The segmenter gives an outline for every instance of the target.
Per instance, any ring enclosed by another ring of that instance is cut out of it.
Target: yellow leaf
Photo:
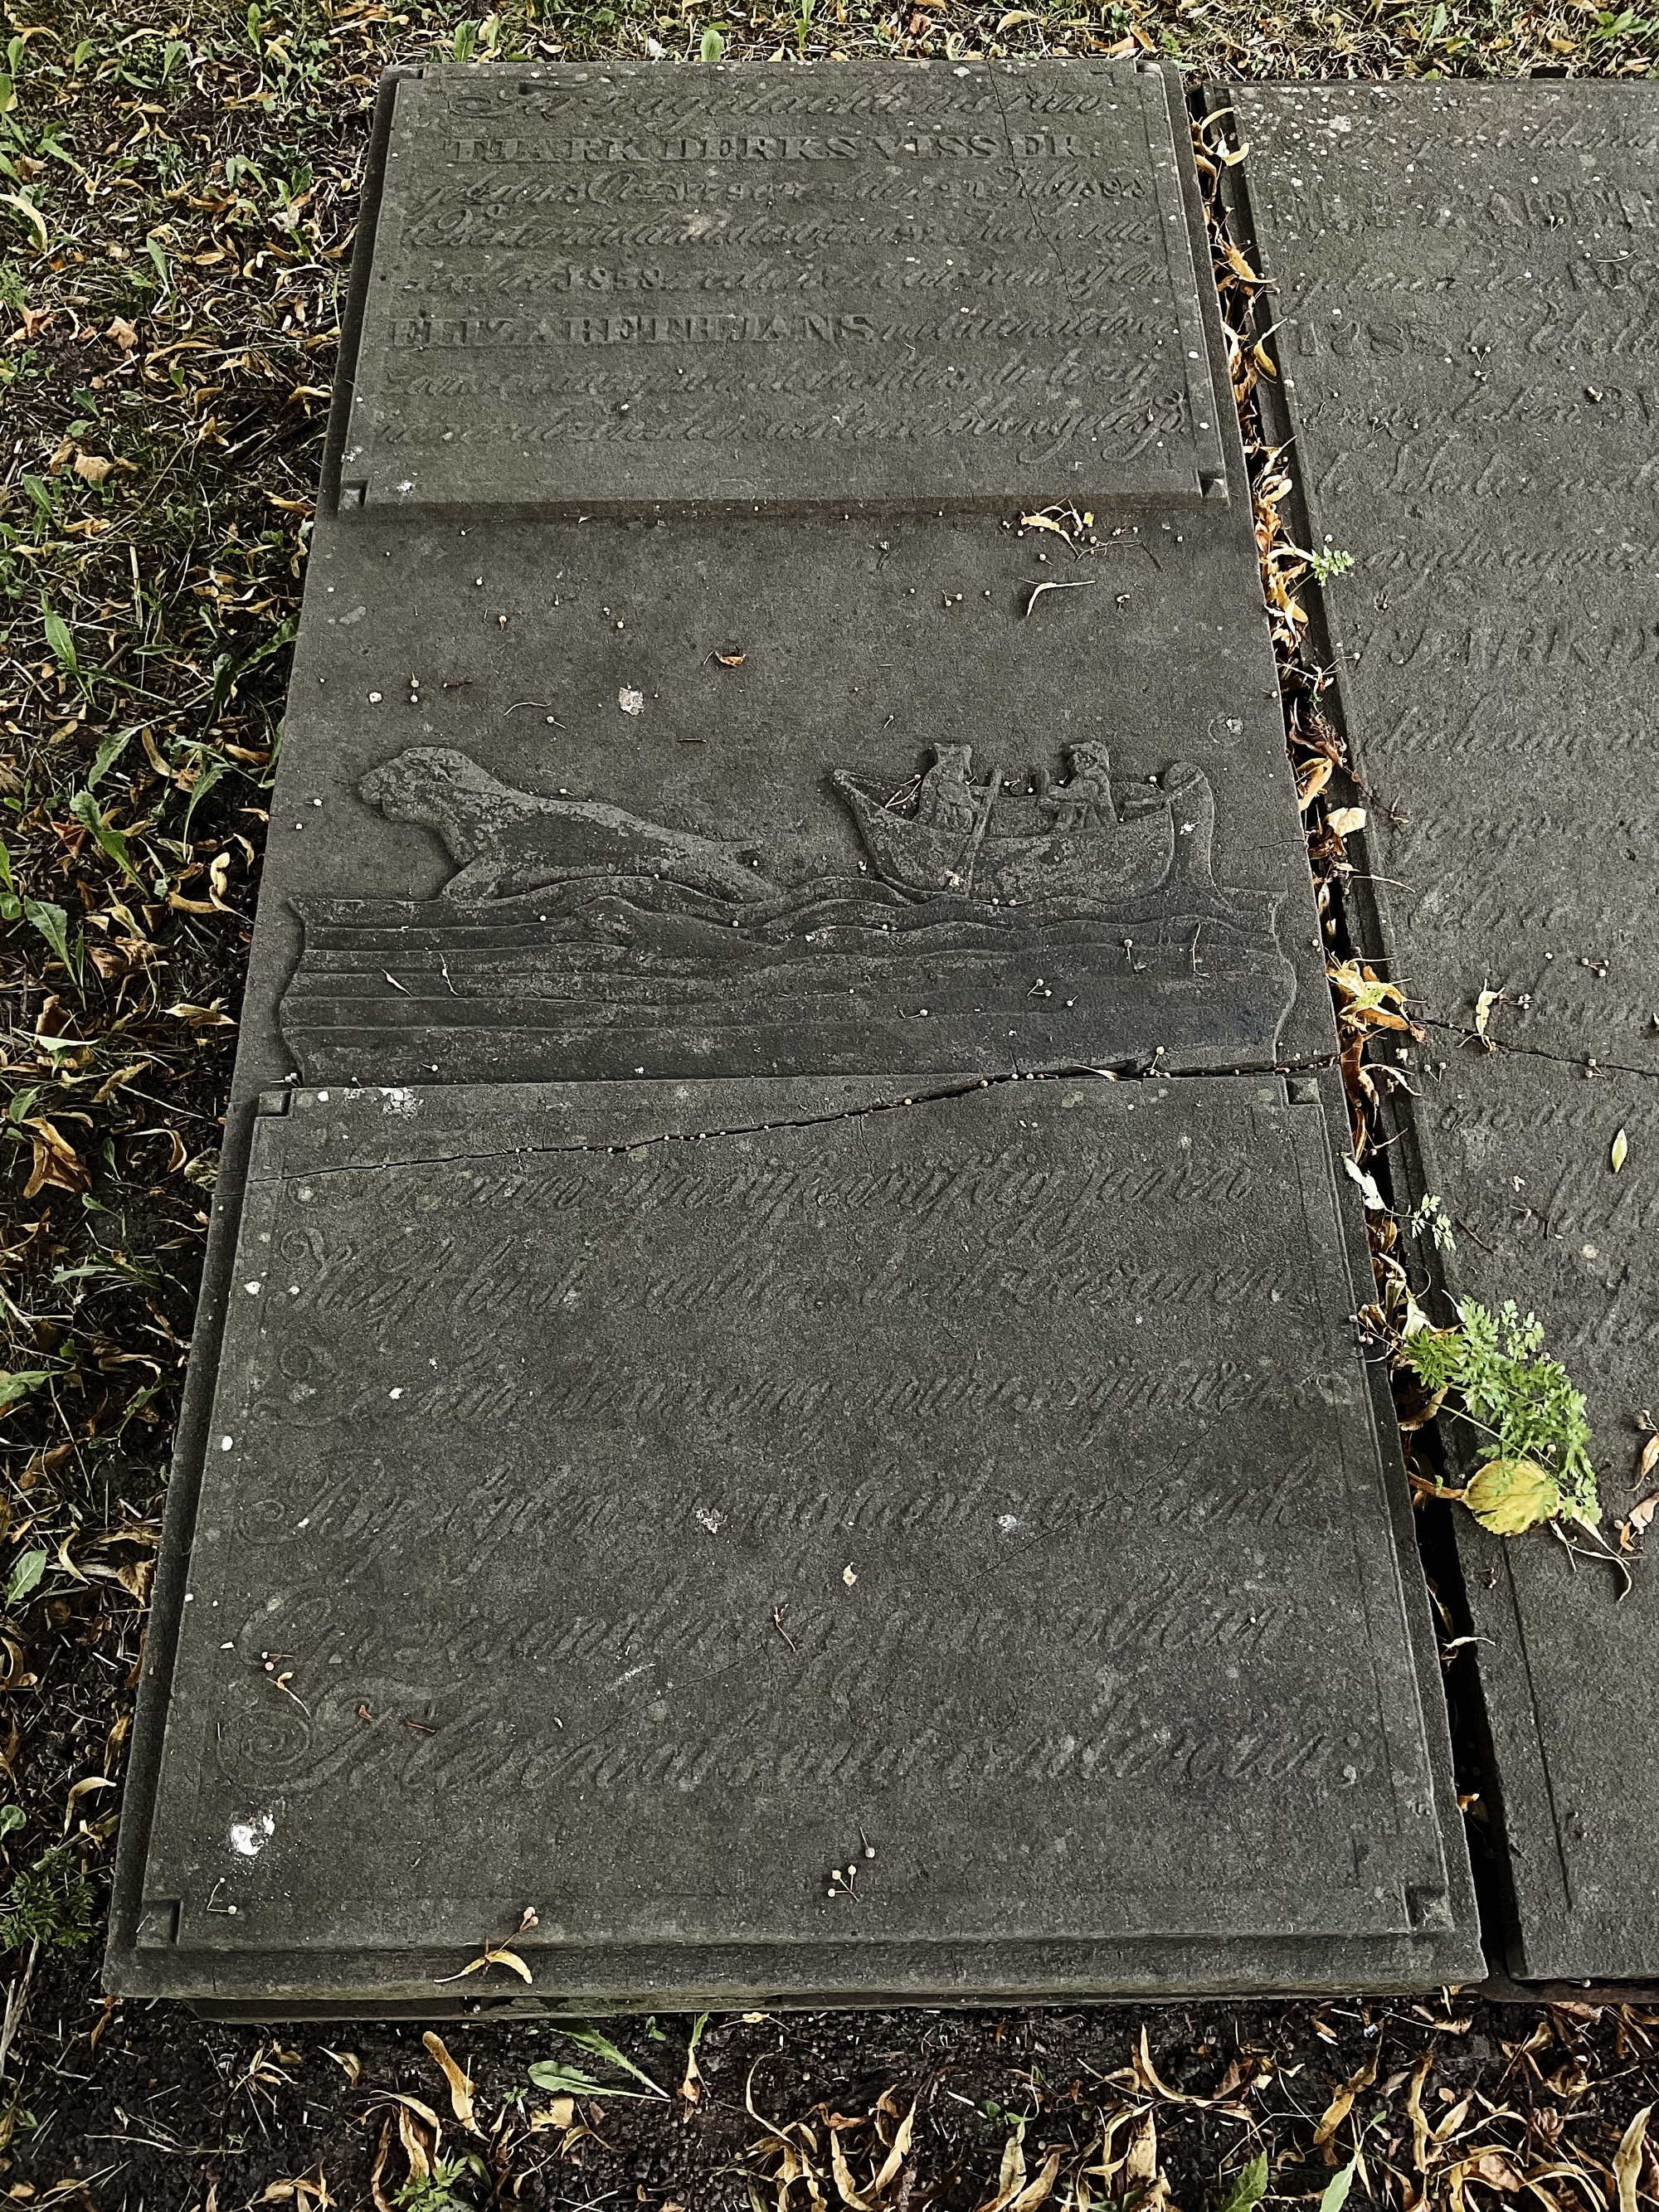
[[[1622,1170],[1628,1156],[1628,1139],[1626,1129],[1621,1126],[1613,1138],[1609,1154],[1609,1166],[1612,1172],[1617,1174]]]
[[[478,1972],[487,1972],[491,1966],[501,1965],[517,1973],[527,1984],[533,1984],[533,1976],[531,1970],[520,1956],[510,1949],[499,1946],[486,1946],[480,1954],[456,1974],[441,1979],[444,1982],[454,1982]]]
[[[1350,2112],[1358,2093],[1371,2087],[1376,2079],[1382,2047],[1380,2040],[1364,2063],[1335,2091],[1318,2124],[1314,2139],[1314,2148],[1322,2149],[1330,2142]]]
[[[423,2046],[444,2075],[448,2084],[453,2112],[461,2125],[475,2134],[483,2132],[477,2126],[472,2099],[472,2084],[470,2078],[455,2062],[441,2039],[434,2032],[428,2031],[422,2036]]]
[[[21,1125],[31,1132],[33,1170],[23,1193],[25,1199],[34,1197],[43,1188],[52,1185],[74,1193],[88,1188],[91,1178],[76,1151],[51,1121],[40,1116],[29,1116]]]
[[[1465,1501],[1481,1525],[1495,1534],[1512,1534],[1526,1530],[1554,1516],[1561,1508],[1561,1496],[1558,1482],[1549,1470],[1531,1459],[1499,1459],[1486,1462],[1467,1487]]]
[[[1007,2212],[1034,2212],[1034,2208],[1044,2202],[1051,2194],[1063,2153],[1056,2149],[1049,2153],[1037,2175],[1011,2202]]]
[[[1340,837],[1364,830],[1367,817],[1366,811],[1364,807],[1349,806],[1332,810],[1327,816],[1328,825]]]
[[[33,227],[37,234],[42,253],[49,250],[50,240],[44,219],[38,209],[21,192],[0,193],[0,202],[17,208]]]
[[[1487,1026],[1492,1009],[1499,1001],[1501,994],[1483,987],[1477,998],[1474,1024],[1476,1035],[1483,1038],[1487,1035]]]
[[[1654,2106],[1650,2104],[1636,2112],[1625,2132],[1615,2157],[1614,2170],[1618,2195],[1619,2212],[1637,2212],[1637,2196],[1647,2123]]]
[[[1334,773],[1334,764],[1328,758],[1322,757],[1309,764],[1305,775],[1298,780],[1297,793],[1299,807],[1304,811],[1328,784]]]

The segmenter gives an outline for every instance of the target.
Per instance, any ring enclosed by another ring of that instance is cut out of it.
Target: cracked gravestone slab
[[[1152,510],[1093,549],[975,517],[722,525],[321,526],[313,553],[246,1018],[253,1036],[240,1081],[465,1081],[1100,1066],[1222,1070],[1318,1056],[1333,1045],[1313,907],[1245,515],[1204,507],[1186,524]]]
[[[1181,1083],[956,1081],[927,1094],[883,1079],[296,1091],[255,1116],[237,1244],[189,1459],[191,1515],[173,1520],[125,1833],[116,1984],[246,2012],[591,2008],[1432,1984],[1480,1970],[1431,1650],[1398,1465],[1351,1326],[1361,1252],[1344,1232],[1326,1113],[1314,1081],[1262,1077]],[[507,1941],[531,1975],[446,1979]]]
[[[1659,1829],[1659,1765],[1653,1759],[1650,1686],[1659,1638],[1659,1601],[1651,1560],[1632,1557],[1628,1594],[1617,1567],[1569,1551],[1543,1532],[1500,1540],[1460,1515],[1459,1538],[1495,1778],[1487,1792],[1511,1892],[1510,1960],[1515,1973],[1528,1979],[1652,1980],[1659,1972],[1650,1839]],[[1656,1412],[1652,1242],[1659,1220],[1659,1084],[1622,1073],[1589,1080],[1582,1070],[1521,1053],[1462,1054],[1413,1111],[1422,1187],[1441,1195],[1457,1241],[1438,1263],[1453,1293],[1495,1309],[1510,1297],[1546,1324],[1546,1344],[1587,1396],[1607,1540],[1617,1546],[1617,1524],[1659,1489],[1659,1477],[1639,1478],[1638,1462]],[[1610,1165],[1622,1131],[1623,1166]]]
[[[790,70],[576,64],[406,70],[394,82],[341,475],[343,503],[366,514],[409,507],[586,513],[754,506],[1096,503],[1150,495],[1185,503],[1226,495],[1225,463],[1183,198],[1185,115],[1160,72],[1123,62],[869,64]]]
[[[1659,1071],[1650,921],[1659,880],[1648,813],[1659,657],[1659,526],[1648,382],[1659,348],[1653,313],[1659,192],[1659,102],[1650,85],[1528,84],[1228,88],[1249,154],[1242,167],[1252,217],[1275,285],[1274,317],[1314,544],[1353,555],[1325,599],[1356,759],[1369,787],[1366,847],[1395,970],[1437,1023],[1472,1026],[1482,988],[1500,992],[1489,1034],[1565,1057]]]
[[[1608,1519],[1626,1510],[1651,1389],[1652,1078],[1659,1066],[1650,791],[1659,548],[1644,433],[1659,183],[1659,104],[1650,88],[1582,84],[1239,89],[1237,97],[1255,236],[1285,319],[1279,343],[1314,540],[1355,555],[1328,593],[1345,722],[1370,815],[1364,842],[1385,951],[1431,1031],[1417,1071],[1415,1193],[1440,1198],[1458,1242],[1440,1264],[1452,1293],[1534,1310],[1591,1409]],[[1515,1912],[1511,1964],[1528,1978],[1639,1978],[1659,1970],[1648,1852],[1659,1778],[1638,1706],[1659,1641],[1647,1570],[1621,1606],[1613,1571],[1577,1563],[1543,1534],[1498,1543],[1460,1514],[1455,1525],[1480,1645],[1476,1649]],[[1481,1008],[1498,1054],[1459,1045]],[[1610,1157],[1620,1126],[1631,1151],[1618,1175]]]

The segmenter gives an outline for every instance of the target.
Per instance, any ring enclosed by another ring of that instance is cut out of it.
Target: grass
[[[595,57],[819,58],[1023,54],[1163,55],[1198,76],[1650,75],[1659,66],[1659,23],[1580,0],[1526,7],[1504,0],[1382,0],[1257,10],[1224,0],[1111,0],[1088,8],[823,0],[734,9],[712,0],[520,6],[477,19],[423,5],[218,6],[185,1],[104,10],[43,4],[10,27],[0,78],[0,380],[8,440],[0,484],[0,884],[6,1085],[0,1147],[9,1198],[0,1249],[5,1607],[0,1623],[0,1889],[9,1889],[0,1939],[83,1946],[106,1880],[176,1400],[184,1370],[255,895],[370,106],[380,72],[394,60]],[[1301,557],[1274,518],[1289,483],[1265,466],[1258,489],[1271,608],[1288,668],[1300,646]],[[1312,679],[1291,685],[1293,750],[1313,820],[1338,757]],[[1367,1035],[1390,1011],[1356,966],[1344,1031],[1357,1077]],[[0,2161],[30,2116],[0,2091]],[[1340,837],[1316,830],[1316,860],[1340,869]],[[249,2069],[285,2080],[282,2052]]]

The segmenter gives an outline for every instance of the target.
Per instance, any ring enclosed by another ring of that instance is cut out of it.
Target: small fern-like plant
[[[76,1949],[88,1942],[95,1925],[96,1901],[93,1884],[72,1848],[60,1844],[15,1877],[0,1913],[0,1953],[32,1944]]]
[[[1479,1470],[1463,1492],[1464,1501],[1482,1525],[1497,1534],[1511,1534],[1553,1519],[1570,1519],[1595,1528],[1601,1517],[1584,1400],[1558,1361],[1542,1352],[1543,1327],[1530,1312],[1523,1317],[1510,1300],[1495,1315],[1472,1299],[1458,1304],[1459,1326],[1447,1330],[1419,1330],[1401,1346],[1399,1357],[1431,1390],[1454,1401],[1452,1410],[1481,1433]]]

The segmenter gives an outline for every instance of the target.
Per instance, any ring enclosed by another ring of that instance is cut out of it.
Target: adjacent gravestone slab
[[[627,2006],[1432,1984],[1479,1970],[1462,1862],[1443,1848],[1448,1777],[1440,1711],[1396,1554],[1398,1491],[1381,1458],[1323,1108],[1313,1086],[1257,1077],[1198,1085],[962,1085],[911,1102],[890,1082],[736,1083],[295,1092],[258,1118],[196,1514],[196,1539],[141,1885],[117,1944],[120,1985],[246,2008]],[[513,1936],[532,1989],[447,1984],[488,1940]]]
[[[1183,501],[1227,495],[1221,431],[1202,323],[1170,106],[1161,73],[1121,62],[909,67],[865,64],[779,70],[600,66],[412,70],[398,80],[341,477],[348,507],[641,513],[684,507],[1098,503],[1148,495]]]
[[[1650,307],[1659,178],[1659,102],[1644,84],[1532,84],[1229,89],[1253,153],[1243,167],[1252,210],[1274,262],[1280,349],[1316,538],[1356,557],[1327,593],[1333,644],[1375,791],[1369,833],[1393,959],[1438,1021],[1471,1026],[1483,986],[1502,992],[1488,1034],[1563,1057],[1659,1070],[1647,916],[1659,894],[1659,869],[1644,809],[1655,732],[1659,554],[1645,375],[1659,353]]]
[[[1659,101],[1648,86],[1535,85],[1229,88],[1249,152],[1242,171],[1268,275],[1315,541],[1355,556],[1327,593],[1347,729],[1370,807],[1364,846],[1386,950],[1431,1026],[1420,1084],[1421,1182],[1460,1226],[1443,1271],[1454,1292],[1535,1307],[1593,1405],[1607,1504],[1624,1511],[1651,1393],[1644,1234],[1654,1203],[1645,1082],[1659,1066],[1650,914],[1656,886],[1646,796],[1651,786],[1659,556],[1644,425],[1659,173]],[[1607,1571],[1580,1571],[1543,1537],[1499,1547],[1458,1522],[1475,1626],[1517,1916],[1511,1961],[1530,1977],[1645,1977],[1659,1970],[1647,1852],[1659,1785],[1641,1723],[1614,1686],[1650,1676],[1659,1627],[1646,1580],[1620,1607]],[[1471,1036],[1477,1019],[1507,1049],[1493,1060]],[[1610,1146],[1622,1123],[1632,1149],[1615,1177]]]
[[[1502,1820],[1513,1899],[1511,1954],[1516,1972],[1532,1978],[1650,1979],[1659,1969],[1654,1936],[1652,1838],[1659,1830],[1659,1778],[1646,1684],[1659,1644],[1659,1591],[1650,1563],[1632,1556],[1628,1594],[1618,1569],[1542,1539],[1500,1541],[1467,1522],[1459,1534],[1494,1759],[1491,1811]],[[1652,1238],[1659,1220],[1659,1107],[1651,1078],[1616,1073],[1597,1081],[1539,1058],[1463,1055],[1414,1109],[1424,1187],[1439,1192],[1459,1220],[1457,1250],[1447,1267],[1459,1292],[1495,1308],[1512,1296],[1545,1322],[1547,1343],[1587,1394],[1604,1503],[1611,1523],[1659,1486],[1636,1475],[1655,1401]],[[1628,1150],[1621,1170],[1610,1170],[1613,1142],[1623,1129]]]

